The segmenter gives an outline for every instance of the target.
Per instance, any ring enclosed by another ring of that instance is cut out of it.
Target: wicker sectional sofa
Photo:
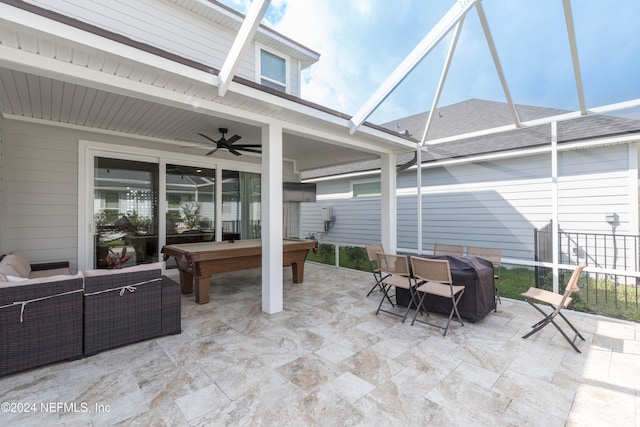
[[[163,301],[163,290],[162,263],[153,263],[117,270],[92,270],[84,272],[84,354],[89,355],[111,348],[163,335]],[[176,304],[168,304],[167,310],[179,306],[179,298]],[[167,329],[166,333],[176,333],[176,324],[174,319],[172,332]],[[175,294],[180,295],[179,287],[175,283]],[[171,279],[165,278],[165,283]]]
[[[146,264],[119,270],[93,270],[73,275],[69,273],[68,263],[29,265],[37,278],[27,278],[10,275],[12,280],[7,279],[5,272],[25,274],[18,268],[2,269],[3,265],[12,264],[4,259],[0,262],[0,376],[60,361],[85,357],[107,349],[165,335],[181,333],[180,286],[162,274],[162,263]]]

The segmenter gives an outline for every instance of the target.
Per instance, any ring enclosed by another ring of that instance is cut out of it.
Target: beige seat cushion
[[[6,287],[21,286],[27,286],[36,284],[57,282],[67,280],[79,278],[84,278],[81,272],[74,275],[57,275],[53,276],[36,278],[32,279],[28,279],[16,282],[0,282],[0,288]]]
[[[61,275],[69,275],[71,270],[67,267],[62,268],[31,271],[29,278],[30,279],[46,277]]]

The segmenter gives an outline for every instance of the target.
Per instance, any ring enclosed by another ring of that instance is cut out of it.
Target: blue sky
[[[301,97],[351,115],[355,114],[389,75],[457,1],[449,0],[273,0],[263,23],[321,54],[320,61],[305,71]],[[564,109],[575,112],[579,107],[561,0],[483,0],[483,5],[514,103]],[[572,0],[572,7],[587,109],[640,98],[640,0]],[[506,101],[476,12],[473,8],[467,16],[438,106],[443,106],[473,98]],[[367,120],[380,123],[430,109],[449,44],[446,37]],[[244,14],[248,9],[251,0],[220,0]]]

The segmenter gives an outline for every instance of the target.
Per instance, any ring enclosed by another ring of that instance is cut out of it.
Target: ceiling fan
[[[226,128],[219,128],[219,131],[223,136],[217,141],[201,133],[197,134],[216,144],[214,149],[205,154],[208,156],[214,154],[220,149],[228,150],[231,153],[237,156],[241,155],[240,151],[243,151],[257,153],[261,153],[261,149],[257,149],[254,147],[262,147],[258,144],[233,144],[241,138],[241,136],[235,135],[226,140],[225,135],[229,130]]]

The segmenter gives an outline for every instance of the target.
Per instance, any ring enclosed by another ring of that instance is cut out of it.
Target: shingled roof
[[[423,150],[422,159],[423,163],[543,146],[550,144],[550,132],[549,123],[535,126],[525,127],[504,132],[461,139],[431,145]],[[426,142],[514,124],[508,104],[492,101],[472,99],[437,109]],[[612,136],[640,133],[640,120],[604,115],[590,115],[558,122],[558,144]],[[356,172],[374,171],[380,169],[380,159],[348,164],[301,172],[303,179],[310,179]],[[409,135],[418,141],[422,138],[429,111],[384,123],[382,127]],[[564,110],[522,105],[516,105],[519,118],[523,122],[555,116],[569,112]],[[411,161],[414,153],[398,154],[397,163],[401,165]]]

